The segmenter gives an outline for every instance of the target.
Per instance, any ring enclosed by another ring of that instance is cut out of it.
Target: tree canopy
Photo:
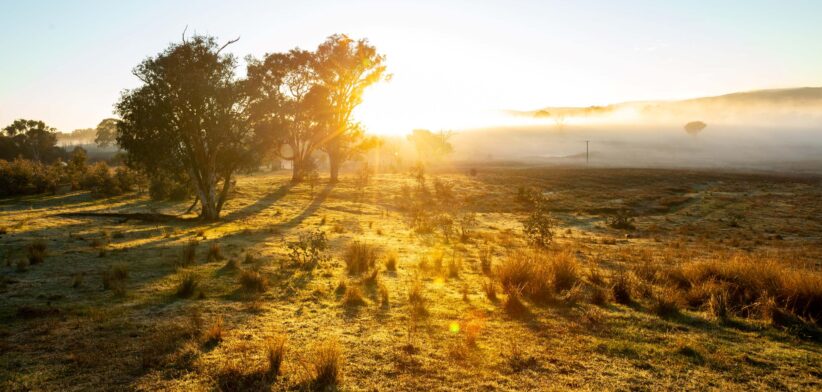
[[[97,126],[95,132],[96,133],[95,142],[98,146],[103,147],[108,147],[116,144],[117,132],[118,132],[117,125],[118,119],[108,118],[101,121]]]
[[[322,148],[327,152],[329,159],[331,180],[336,182],[341,164],[365,148],[373,145],[374,141],[364,139],[363,128],[351,118],[353,111],[362,101],[362,95],[367,88],[380,81],[390,79],[390,75],[386,73],[385,56],[380,54],[366,39],[354,40],[345,35],[338,34],[330,36],[316,51],[316,69],[321,83],[328,91],[327,98],[332,108],[329,138]]]
[[[218,219],[231,185],[232,173],[254,161],[250,148],[253,134],[244,110],[247,101],[242,87],[235,77],[236,58],[220,52],[229,44],[219,46],[214,37],[197,36],[172,45],[164,51],[142,62],[132,73],[144,83],[140,87],[125,91],[116,106],[116,111],[121,120],[117,122],[117,143],[128,152],[128,163],[151,172],[187,174],[200,200],[202,208],[201,217],[208,220]]]
[[[57,134],[55,129],[46,125],[43,121],[19,119],[2,129],[6,134],[0,138],[0,159],[10,160],[19,157],[32,160],[39,162],[50,162],[59,158],[64,155],[60,149],[56,147],[57,139]]]

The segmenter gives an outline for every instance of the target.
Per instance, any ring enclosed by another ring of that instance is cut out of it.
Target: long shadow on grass
[[[286,196],[293,186],[291,182],[281,185],[278,189],[262,198],[259,199],[253,203],[243,207],[224,216],[221,220],[230,221],[246,218],[260,212],[269,207]]]

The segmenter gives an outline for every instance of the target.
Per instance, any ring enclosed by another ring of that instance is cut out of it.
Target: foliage
[[[423,129],[415,129],[407,138],[414,146],[418,154],[419,161],[438,161],[453,152],[453,147],[449,141],[453,133],[450,131],[441,131],[434,133],[429,130]]]
[[[636,228],[633,223],[634,222],[634,218],[629,210],[625,209],[620,209],[612,215],[607,218],[607,225],[612,228],[619,229],[629,230],[633,230]]]
[[[122,119],[117,124],[117,143],[128,152],[128,164],[150,172],[187,173],[199,197],[202,208],[201,217],[207,220],[217,219],[229,192],[232,175],[238,170],[253,163],[254,155],[250,149],[253,133],[244,114],[244,94],[241,84],[236,81],[234,70],[237,61],[233,56],[223,54],[214,37],[197,36],[173,45],[156,56],[146,59],[132,71],[143,83],[138,88],[125,91],[116,106],[116,112]]]
[[[528,217],[522,222],[524,227],[524,233],[529,243],[533,246],[544,248],[548,246],[553,240],[553,230],[556,224],[550,213],[546,200],[540,195],[534,202]]]
[[[96,135],[95,142],[99,147],[108,147],[116,144],[118,131],[116,119],[108,118],[101,121],[98,125],[95,130]]]
[[[390,76],[386,73],[385,56],[378,54],[376,48],[365,39],[354,40],[345,35],[337,35],[329,36],[326,41],[320,45],[316,51],[315,67],[321,84],[325,90],[325,95],[331,109],[329,125],[329,138],[323,146],[329,157],[331,182],[337,181],[339,169],[343,162],[368,149],[375,147],[378,143],[377,138],[364,138],[362,126],[351,119],[353,111],[362,101],[362,95],[367,88],[381,80],[389,80]]]
[[[323,254],[327,247],[327,238],[325,232],[318,229],[314,231],[302,233],[298,236],[298,240],[288,244],[289,254],[291,261],[297,264],[309,267],[317,264],[327,259],[327,256]]]
[[[246,86],[249,97],[249,109],[251,120],[256,131],[256,146],[265,152],[271,151],[276,156],[293,162],[292,182],[301,182],[310,170],[312,155],[327,138],[331,110],[327,96],[327,90],[319,84],[314,53],[298,49],[293,49],[288,52],[267,54],[262,60],[249,58]]]
[[[57,134],[55,129],[47,125],[42,121],[18,119],[11,124],[2,129],[6,135],[0,135],[0,159],[11,160],[18,158],[29,159],[38,162],[52,163],[65,155],[64,151],[56,146],[57,140]]]

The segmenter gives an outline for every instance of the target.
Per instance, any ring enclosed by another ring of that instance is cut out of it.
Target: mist
[[[783,90],[769,90],[679,101],[647,102],[632,102],[591,108],[547,108],[531,111],[508,111],[512,124],[459,131],[452,138],[455,151],[453,158],[459,161],[512,161],[527,164],[586,164],[586,140],[589,141],[588,164],[594,166],[685,168],[707,168],[822,173],[822,88],[806,88]],[[693,121],[702,121],[708,126],[696,133],[685,132],[684,125]]]

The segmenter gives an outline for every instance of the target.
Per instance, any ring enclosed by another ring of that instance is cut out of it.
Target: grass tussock
[[[221,246],[217,243],[212,243],[208,249],[207,258],[207,262],[221,261],[224,260],[224,256],[222,255]]]
[[[350,307],[362,306],[367,303],[364,295],[361,288],[359,286],[352,284],[347,284],[343,296],[343,305]]]
[[[223,341],[224,330],[223,323],[223,318],[220,316],[218,316],[205,332],[201,336],[202,343],[206,346],[212,347],[218,344]]]
[[[244,270],[240,275],[239,282],[243,290],[250,293],[260,293],[265,292],[268,288],[269,283],[267,278],[258,271],[250,270]]]
[[[268,367],[267,372],[270,377],[275,378],[280,375],[283,361],[285,356],[286,338],[284,335],[278,335],[266,341],[266,356],[268,363]]]
[[[689,296],[688,301],[691,306],[712,307],[720,314],[729,311],[747,316],[755,316],[759,312],[757,306],[769,298],[778,307],[798,317],[817,322],[822,319],[822,273],[815,271],[793,269],[780,262],[771,260],[759,260],[743,255],[738,255],[724,261],[718,259],[689,263],[671,271],[667,276],[669,281]]]
[[[200,289],[200,280],[198,276],[192,273],[184,273],[181,277],[176,289],[175,295],[180,298],[189,298],[195,295]]]
[[[35,240],[26,246],[26,254],[29,265],[35,265],[44,262],[46,256],[47,246],[46,242],[42,240]]]
[[[397,269],[398,261],[398,257],[396,253],[391,252],[386,256],[385,265],[387,271],[395,272]]]
[[[196,262],[196,258],[197,248],[199,244],[199,241],[195,239],[190,239],[183,248],[180,258],[178,262],[178,266],[183,267],[187,267],[192,265]]]
[[[417,316],[424,316],[428,314],[427,303],[427,299],[425,295],[424,286],[421,280],[417,279],[409,285],[409,303],[412,313]]]
[[[124,295],[126,291],[126,285],[128,277],[128,267],[124,264],[118,264],[110,267],[102,273],[102,278],[103,288],[106,290],[110,290],[120,296]]]
[[[309,367],[311,372],[310,389],[319,391],[336,390],[342,381],[342,374],[343,358],[341,349],[339,343],[335,340],[330,339],[319,342],[313,347]]]
[[[497,268],[496,274],[500,282],[505,289],[516,288],[525,296],[538,301],[546,301],[552,298],[553,294],[568,290],[576,285],[580,278],[578,262],[572,252],[566,251],[547,254],[539,252],[516,252],[503,261]]]
[[[632,283],[629,274],[621,273],[615,277],[611,289],[611,293],[615,302],[625,305],[633,303],[632,294]]]
[[[378,250],[376,246],[357,241],[355,241],[348,245],[343,256],[348,273],[352,275],[359,275],[375,267],[378,254]]]

